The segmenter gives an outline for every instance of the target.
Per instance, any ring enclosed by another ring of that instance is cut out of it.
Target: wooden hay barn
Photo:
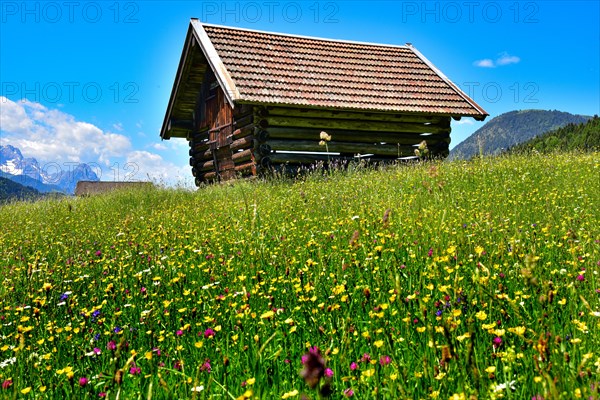
[[[258,174],[261,170],[332,160],[349,160],[359,155],[373,161],[386,162],[413,156],[416,146],[425,139],[432,156],[445,157],[449,150],[451,117],[457,120],[466,115],[482,121],[488,114],[464,93],[410,44],[399,46],[324,39],[242,29],[202,23],[192,18],[188,31],[161,132],[161,139],[184,138],[189,142],[190,164],[198,186],[204,182]],[[319,144],[322,130],[332,136],[326,147]]]

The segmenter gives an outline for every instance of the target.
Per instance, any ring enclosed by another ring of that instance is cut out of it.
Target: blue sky
[[[553,109],[588,115],[600,114],[600,1],[583,1],[269,1],[48,1],[28,2],[3,0],[0,4],[0,144],[11,144],[21,148],[25,156],[36,157],[41,163],[56,162],[61,163],[88,162],[100,170],[102,180],[150,178],[168,183],[190,184],[186,140],[161,141],[159,134],[190,18],[195,17],[204,22],[310,36],[393,44],[411,43],[452,80],[493,116],[516,109]],[[453,122],[452,147],[484,124],[470,119]]]

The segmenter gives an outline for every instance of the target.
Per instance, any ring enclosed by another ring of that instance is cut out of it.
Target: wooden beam
[[[387,112],[388,113],[374,112],[359,112],[302,108],[283,107],[273,106],[267,106],[265,110],[257,114],[264,118],[271,116],[292,116],[310,118],[345,119],[356,120],[386,121],[389,122],[418,122],[416,123],[430,122],[436,124],[440,123],[449,119],[451,117],[441,116],[437,116],[426,114],[406,114]]]
[[[257,121],[263,128],[268,130],[268,127],[292,127],[313,128],[326,130],[329,129],[337,129],[376,132],[397,132],[420,133],[438,133],[441,131],[446,131],[448,127],[444,126],[440,123],[427,125],[423,123],[412,123],[394,122],[376,121],[332,119],[320,118],[306,118],[291,116],[270,116],[266,119]],[[265,121],[267,121],[267,127],[263,127]]]
[[[371,154],[387,156],[395,156],[399,157],[408,155],[414,155],[414,151],[415,147],[408,145],[384,144],[353,143],[343,142],[330,142],[326,146],[320,146],[317,141],[297,140],[269,140],[268,143],[273,150],[323,152],[327,151],[335,153],[366,154]]]
[[[421,142],[423,140],[432,141],[449,141],[450,135],[450,129],[440,129],[438,133],[427,135],[419,133],[393,132],[370,132],[347,130],[327,130],[327,132],[335,141],[354,142],[362,143],[366,142],[375,143],[379,143],[384,142],[390,144],[413,144]],[[272,127],[267,130],[269,137],[273,139],[298,139],[319,141],[321,129],[317,129],[288,127]]]

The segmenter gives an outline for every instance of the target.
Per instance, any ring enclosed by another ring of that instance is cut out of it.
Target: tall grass
[[[471,162],[427,163],[372,169],[355,168],[305,176],[298,180],[275,179],[206,187],[194,193],[181,190],[158,189],[121,192],[92,197],[10,204],[0,208],[0,266],[4,283],[0,287],[0,398],[287,398],[326,395],[336,398],[598,398],[600,363],[600,156],[593,153],[485,158]],[[323,356],[315,373],[320,382],[310,388],[298,372],[312,368],[306,354]]]

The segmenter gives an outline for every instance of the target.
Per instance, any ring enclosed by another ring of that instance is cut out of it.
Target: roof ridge
[[[294,38],[298,38],[310,40],[333,42],[345,44],[353,44],[365,46],[409,49],[413,46],[404,45],[386,44],[382,43],[366,42],[341,39],[325,38],[321,37],[286,33],[260,30],[256,29],[236,27],[201,22],[198,18],[192,18],[192,20],[196,20],[203,26],[231,30],[236,30],[248,32],[259,33],[269,35],[273,35]]]

